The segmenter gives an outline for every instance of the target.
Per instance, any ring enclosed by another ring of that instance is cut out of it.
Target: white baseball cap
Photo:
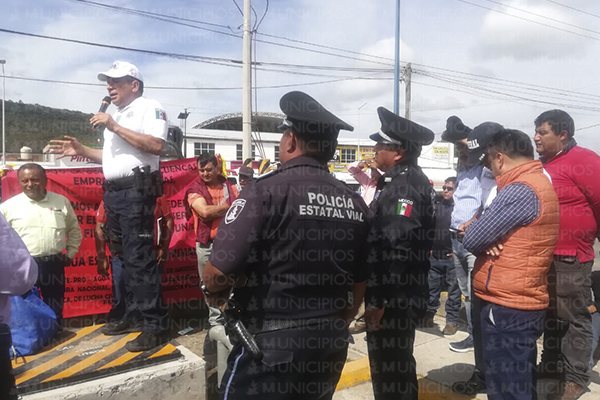
[[[141,74],[136,66],[128,62],[122,61],[115,61],[106,72],[100,72],[97,76],[100,81],[107,81],[108,78],[119,78],[127,76],[130,76],[142,82],[144,81]]]

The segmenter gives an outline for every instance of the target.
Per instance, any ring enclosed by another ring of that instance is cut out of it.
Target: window
[[[241,144],[237,144],[236,147],[236,160],[242,160],[243,162],[243,145]],[[252,144],[251,151],[251,158],[254,159],[255,157],[255,146],[256,145]]]
[[[355,161],[356,159],[356,149],[341,149],[341,163],[351,163]]]
[[[215,144],[213,143],[201,142],[195,142],[194,145],[194,154],[197,158],[200,154],[205,153],[209,153],[213,155],[215,154]]]
[[[274,162],[279,162],[279,156],[280,148],[277,144],[274,148]]]

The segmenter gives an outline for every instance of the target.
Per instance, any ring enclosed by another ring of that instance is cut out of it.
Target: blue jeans
[[[430,256],[429,284],[429,299],[427,309],[429,313],[435,314],[440,305],[440,295],[445,281],[448,287],[448,298],[445,305],[446,317],[446,323],[457,325],[459,318],[461,303],[461,293],[456,276],[454,264],[452,258],[440,259]]]
[[[487,387],[487,395],[489,400],[532,400],[537,398],[536,389],[536,377],[535,368],[537,357],[537,347],[536,342],[543,334],[546,314],[546,310],[519,310],[506,307],[480,300],[482,304],[480,315],[481,319],[482,340],[485,344],[482,349],[485,366],[485,379]]]
[[[471,287],[472,281],[471,277],[476,257],[471,253],[465,249],[462,243],[455,239],[452,239],[453,257],[455,272],[462,295],[465,297],[465,306],[468,325],[468,333],[471,335],[473,331],[471,309],[472,309],[471,300]]]

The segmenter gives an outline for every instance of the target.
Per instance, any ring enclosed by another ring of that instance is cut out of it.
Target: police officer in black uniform
[[[428,290],[429,253],[432,247],[435,226],[433,205],[434,191],[428,179],[417,164],[417,159],[421,152],[422,145],[430,144],[434,138],[433,132],[411,121],[398,116],[383,107],[378,107],[378,113],[382,126],[380,131],[369,137],[377,143],[375,159],[380,169],[386,173],[380,179],[374,201],[371,205],[375,238],[372,242],[369,257],[372,273],[367,284],[365,318],[368,327],[367,338],[372,380],[376,400],[393,399],[417,400],[418,395],[416,364],[413,353],[416,323],[424,316],[427,308]]]
[[[231,206],[219,228],[212,254],[203,274],[205,293],[210,301],[227,296],[232,283],[231,277],[246,275],[246,287],[234,289],[234,299],[241,309],[240,318],[254,337],[262,353],[262,359],[252,356],[247,347],[237,343],[232,349],[220,391],[223,399],[245,399],[254,397],[262,399],[331,399],[345,363],[349,337],[347,327],[363,298],[368,272],[365,267],[366,260],[369,212],[363,200],[347,186],[330,175],[327,165],[336,148],[339,129],[354,130],[350,126],[322,107],[316,100],[302,92],[292,92],[281,97],[280,106],[286,117],[281,127],[284,131],[280,144],[281,168],[248,183],[239,197]]]

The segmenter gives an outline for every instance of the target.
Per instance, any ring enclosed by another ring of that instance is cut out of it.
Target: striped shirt
[[[540,212],[540,201],[533,189],[526,184],[518,183],[513,183],[501,190],[485,213],[477,220],[472,223],[466,233],[463,242],[464,247],[474,254],[482,253],[498,241],[512,230],[518,227],[527,225],[534,221],[538,216]]]
[[[479,164],[468,168],[460,169],[457,176],[456,187],[453,197],[455,204],[451,219],[451,228],[458,228],[461,224],[466,222],[472,218],[480,207],[482,202],[482,193],[481,180],[482,172],[484,167]]]

